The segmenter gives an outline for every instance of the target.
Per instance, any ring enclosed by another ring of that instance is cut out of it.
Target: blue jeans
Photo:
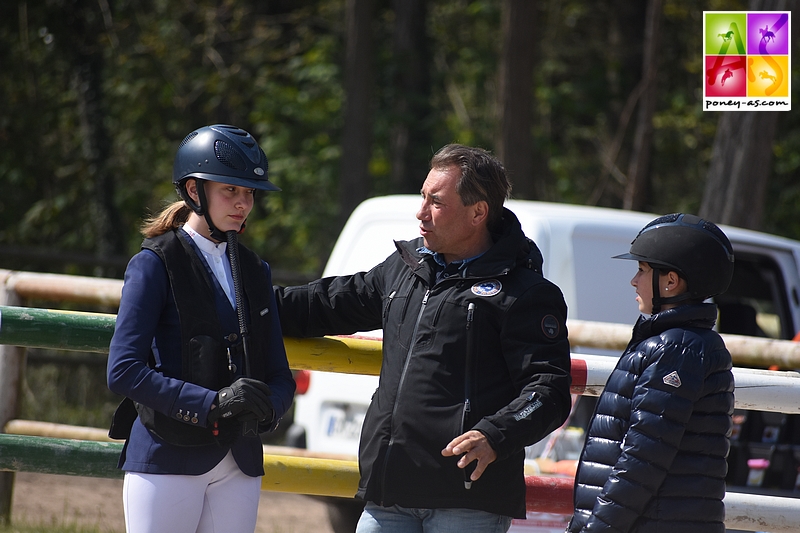
[[[398,506],[382,507],[368,501],[356,527],[356,533],[506,533],[511,524],[512,518],[483,511],[468,509],[428,509],[406,508]]]

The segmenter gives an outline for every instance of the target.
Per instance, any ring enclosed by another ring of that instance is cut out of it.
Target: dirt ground
[[[16,521],[37,524],[77,524],[95,527],[103,533],[125,533],[122,503],[122,480],[116,480],[18,472],[15,477],[12,511],[12,523]],[[293,494],[262,491],[256,533],[333,533],[324,503],[310,497]]]

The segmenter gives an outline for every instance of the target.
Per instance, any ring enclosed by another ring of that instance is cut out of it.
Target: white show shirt
[[[236,309],[236,307],[231,270],[229,259],[226,253],[227,246],[226,242],[215,243],[193,230],[188,224],[184,224],[183,228],[198,246],[206,262],[211,269],[226,295],[233,308]]]

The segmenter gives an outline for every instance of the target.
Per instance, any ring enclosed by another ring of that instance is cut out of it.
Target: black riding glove
[[[239,378],[233,384],[220,390],[217,395],[217,408],[211,410],[208,417],[209,421],[213,422],[220,418],[225,419],[242,419],[271,420],[274,415],[272,406],[268,397],[271,395],[271,390],[265,383],[251,378]]]

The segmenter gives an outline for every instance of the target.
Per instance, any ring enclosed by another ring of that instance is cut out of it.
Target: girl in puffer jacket
[[[629,252],[616,258],[638,260],[638,270],[632,280],[641,316],[634,327],[632,338],[606,385],[591,420],[575,478],[574,515],[566,531],[571,532],[653,533],[658,532],[702,533],[725,533],[724,510],[725,481],[734,399],[734,383],[731,357],[720,336],[713,329],[717,315],[716,305],[702,302],[725,291],[732,278],[734,260],[731,244],[722,231],[712,223],[689,214],[672,214],[656,219],[643,228],[632,244]]]

